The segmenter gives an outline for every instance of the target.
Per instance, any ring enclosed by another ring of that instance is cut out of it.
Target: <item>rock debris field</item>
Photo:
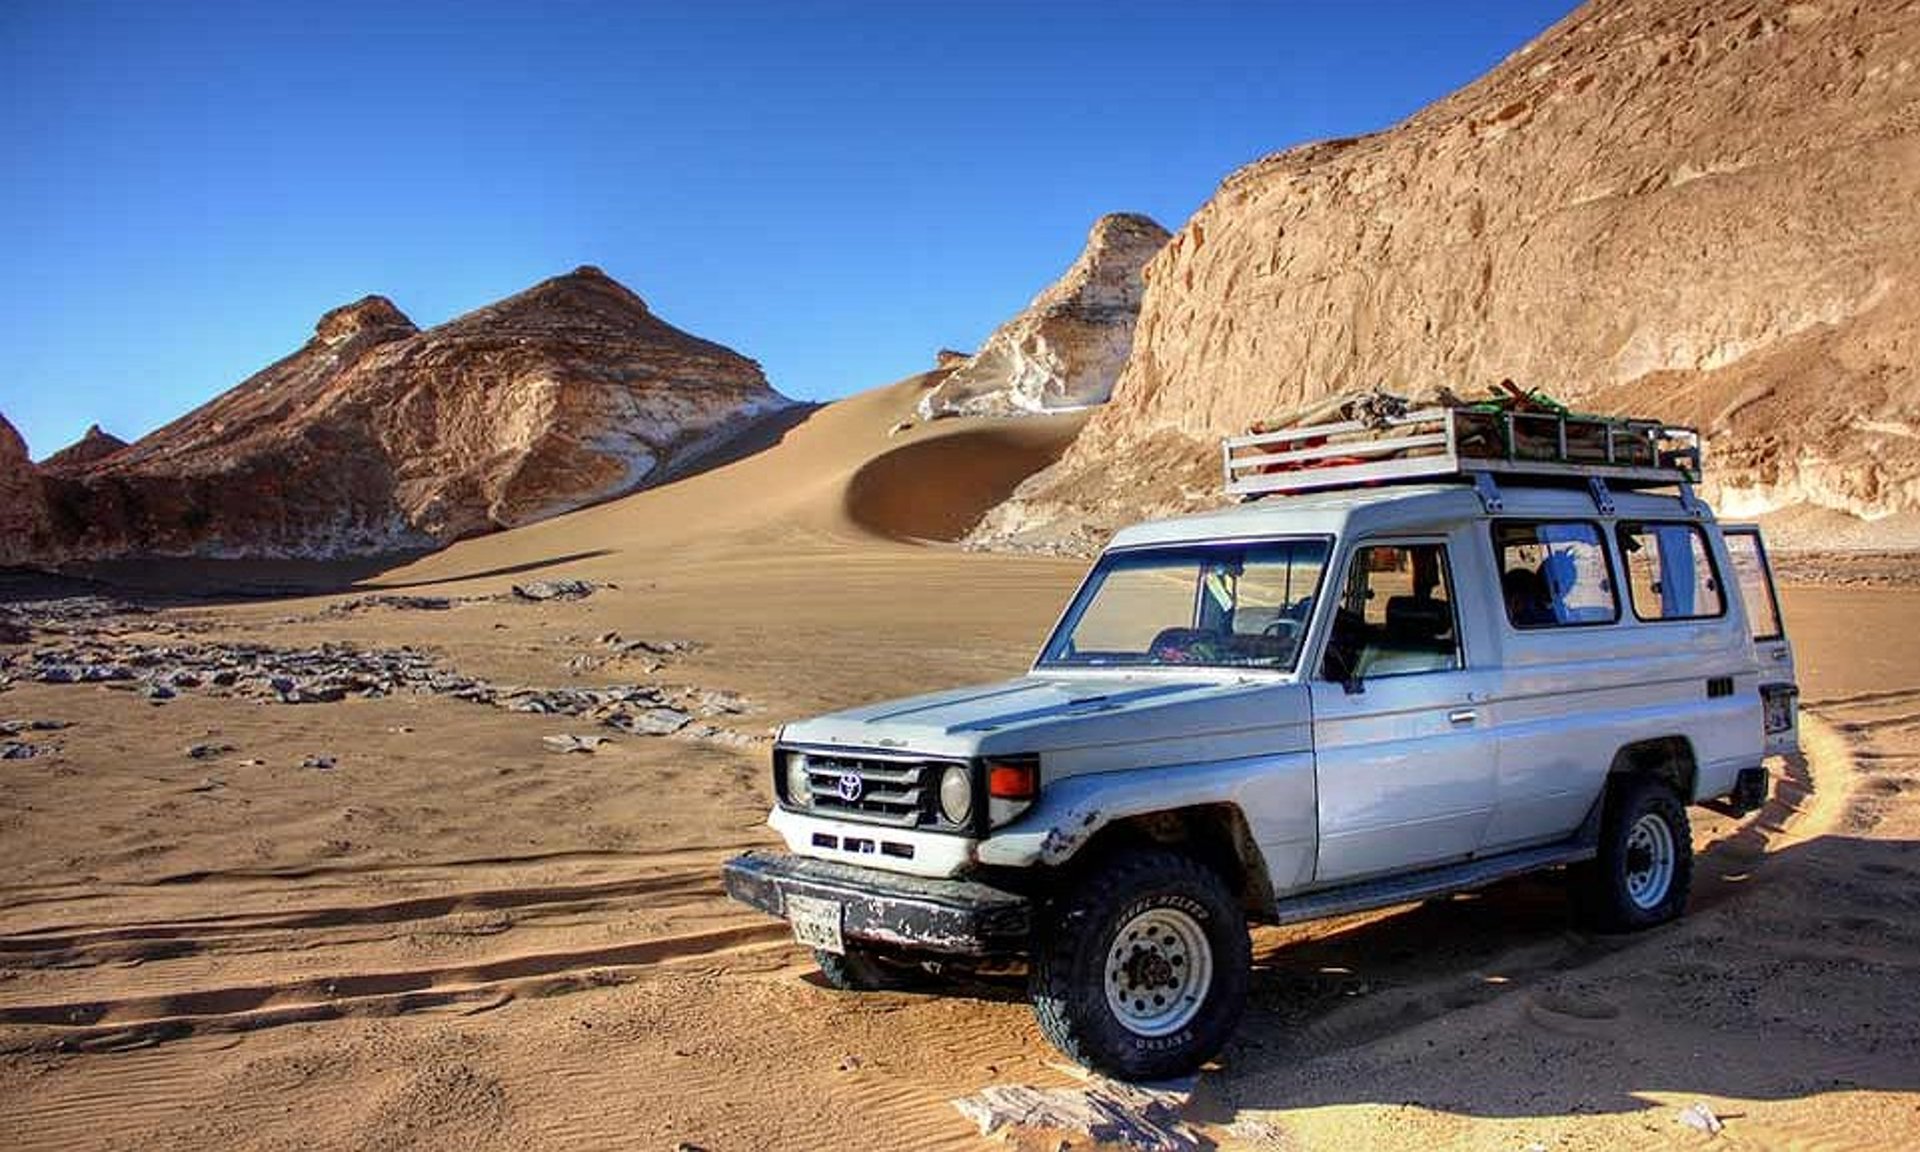
[[[611,730],[644,737],[678,737],[746,747],[770,738],[722,723],[751,710],[746,699],[727,691],[651,683],[551,687],[496,683],[456,671],[431,652],[412,646],[362,647],[342,642],[288,648],[249,642],[155,643],[131,638],[132,621],[150,610],[96,597],[78,597],[19,606],[8,624],[64,640],[0,653],[0,692],[21,681],[53,685],[93,685],[123,690],[159,707],[187,692],[280,705],[330,704],[352,698],[374,699],[404,693],[435,695],[518,713],[579,718]],[[565,664],[573,675],[596,670],[612,659],[673,656],[696,650],[690,641],[627,639],[608,631]],[[59,746],[29,739],[62,726],[55,720],[0,721],[0,758],[21,759],[56,751]],[[370,608],[440,610],[453,607],[453,599],[380,596],[345,602],[323,611],[322,617]],[[548,744],[557,751],[593,751],[609,742],[605,738],[571,736]],[[575,582],[556,594],[527,595],[518,587],[511,596],[530,601],[582,597],[593,587]],[[164,630],[186,634],[196,631],[190,622],[169,620]],[[647,672],[663,668],[661,659],[647,659]]]

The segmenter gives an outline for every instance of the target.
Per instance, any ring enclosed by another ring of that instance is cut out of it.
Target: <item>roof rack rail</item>
[[[1467,407],[1436,407],[1371,420],[1318,424],[1225,438],[1221,449],[1226,492],[1242,498],[1424,480],[1466,479],[1482,490],[1497,476],[1591,487],[1593,481],[1619,489],[1679,486],[1685,496],[1700,479],[1701,448],[1698,430],[1654,420],[1576,415],[1550,411],[1490,410]]]

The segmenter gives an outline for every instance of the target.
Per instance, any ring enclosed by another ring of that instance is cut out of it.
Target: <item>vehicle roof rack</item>
[[[1427,408],[1398,415],[1303,426],[1226,438],[1221,448],[1226,492],[1243,498],[1399,483],[1457,479],[1471,482],[1490,510],[1498,510],[1498,478],[1588,488],[1599,507],[1611,511],[1610,489],[1677,487],[1690,512],[1700,514],[1691,486],[1700,480],[1701,448],[1698,430],[1654,420],[1579,415],[1553,411],[1500,410],[1464,406]]]

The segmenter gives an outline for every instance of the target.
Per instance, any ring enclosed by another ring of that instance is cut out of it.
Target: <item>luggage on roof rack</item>
[[[1226,438],[1222,446],[1226,492],[1244,497],[1422,480],[1508,476],[1512,478],[1578,484],[1596,481],[1622,488],[1690,486],[1700,480],[1701,454],[1697,430],[1654,420],[1579,415],[1559,410],[1501,410],[1485,406],[1430,407],[1401,414],[1377,414],[1368,419],[1308,425]]]

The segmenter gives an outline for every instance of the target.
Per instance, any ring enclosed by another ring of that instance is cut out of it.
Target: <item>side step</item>
[[[1276,904],[1277,923],[1283,925],[1387,907],[1480,888],[1521,874],[1592,859],[1597,854],[1593,844],[1564,842],[1543,847],[1518,851],[1456,864],[1281,898]]]

